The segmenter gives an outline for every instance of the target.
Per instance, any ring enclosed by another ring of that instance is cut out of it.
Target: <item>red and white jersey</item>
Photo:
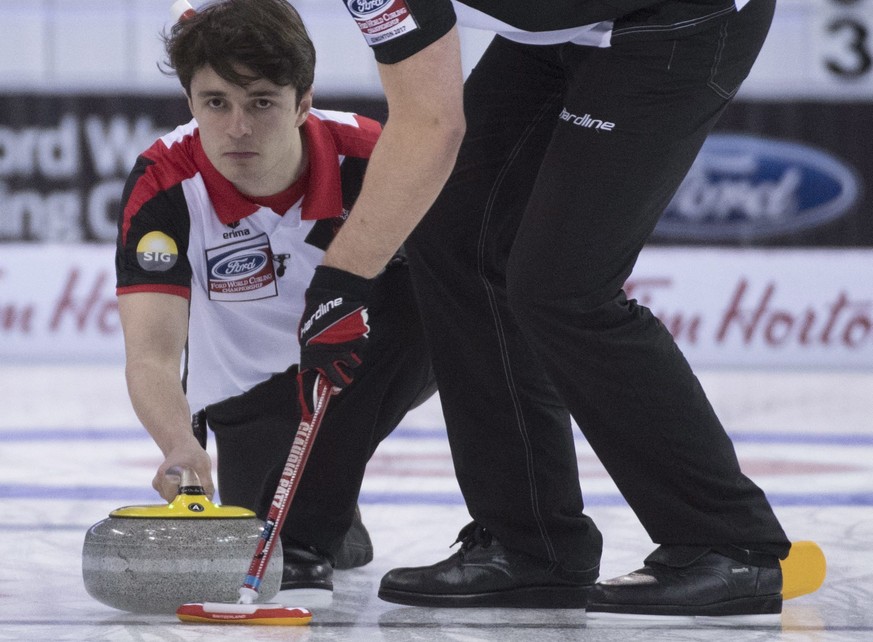
[[[304,305],[304,293],[326,249],[359,192],[365,166],[381,130],[377,122],[349,113],[313,110],[302,128],[309,160],[306,172],[287,190],[276,196],[253,199],[241,193],[210,164],[202,148],[197,123],[193,120],[159,139],[140,156],[125,186],[116,255],[117,295],[135,292],[160,292],[186,297],[191,301],[187,355],[187,397],[193,411],[245,391],[299,361],[297,330]]]

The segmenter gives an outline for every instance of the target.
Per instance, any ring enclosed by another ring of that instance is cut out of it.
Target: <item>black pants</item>
[[[379,278],[369,305],[370,339],[363,365],[356,370],[354,383],[332,400],[321,425],[282,532],[283,541],[314,547],[324,553],[334,555],[351,523],[366,465],[379,442],[390,434],[408,411],[432,395],[436,388],[406,265],[401,263],[390,266]],[[240,396],[206,407],[207,421],[216,436],[218,483],[222,504],[248,507],[265,519],[299,422],[296,386],[296,365]]]
[[[769,27],[774,0],[753,0],[745,9],[695,34],[673,40],[623,44],[604,49],[567,45],[543,47],[520,45],[497,37],[469,77],[464,91],[468,130],[454,171],[444,191],[407,244],[415,286],[430,343],[458,479],[471,515],[510,547],[577,568],[586,565],[597,539],[583,509],[570,424],[571,414],[653,540],[658,543],[715,545],[734,544],[784,556],[789,544],[763,493],[740,470],[733,446],[672,336],[648,309],[625,297],[622,288],[645,242],[697,154],[705,138],[752,65]]]

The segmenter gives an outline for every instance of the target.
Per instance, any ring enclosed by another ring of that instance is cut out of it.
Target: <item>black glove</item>
[[[363,351],[367,343],[369,330],[366,302],[374,281],[342,270],[325,266],[318,266],[305,295],[305,307],[299,329],[300,353],[300,369],[319,371],[337,388],[345,388],[352,380],[352,370],[361,364]]]

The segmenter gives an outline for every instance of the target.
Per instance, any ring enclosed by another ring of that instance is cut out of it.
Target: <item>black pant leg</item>
[[[432,208],[407,243],[414,282],[432,352],[457,477],[471,515],[508,547],[575,568],[588,568],[600,555],[600,535],[584,514],[569,415],[519,329],[506,300],[505,263],[558,115],[565,82],[556,47],[524,47],[497,37],[465,83],[466,134],[451,178]]]
[[[564,52],[571,80],[554,137],[546,153],[509,264],[509,293],[514,312],[552,379],[597,454],[655,542],[693,544],[737,544],[779,554],[787,553],[787,540],[762,491],[742,473],[732,445],[700,385],[668,331],[649,310],[625,298],[621,288],[652,229],[689,168],[705,138],[750,67],[766,33],[773,1],[754,0],[743,12],[693,36],[676,40],[616,45],[609,49],[578,48]]]
[[[655,540],[664,542],[747,543],[782,554],[787,540],[761,491],[740,473],[733,449],[697,381],[667,332],[648,310],[624,300],[621,288],[658,217],[687,171],[705,137],[756,56],[772,12],[772,0],[755,0],[740,15],[692,38],[599,49],[575,47],[526,47],[495,39],[465,87],[468,129],[452,178],[410,242],[413,274],[431,344],[456,470],[471,515],[511,547],[571,565],[578,564],[592,526],[583,519],[564,404],[570,407]]]

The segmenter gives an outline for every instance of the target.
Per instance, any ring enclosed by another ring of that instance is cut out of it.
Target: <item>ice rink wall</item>
[[[725,114],[664,216],[627,287],[630,295],[652,308],[670,329],[693,364],[705,367],[821,368],[873,370],[873,0],[780,0],[771,34],[749,79]],[[114,293],[113,246],[122,185],[136,155],[160,135],[190,117],[177,82],[158,71],[162,53],[159,32],[167,26],[169,0],[0,0],[0,362],[121,361],[122,345]],[[297,0],[317,48],[316,106],[357,111],[384,121],[386,114],[373,58],[339,0]],[[491,35],[462,30],[464,65],[468,71]]]

